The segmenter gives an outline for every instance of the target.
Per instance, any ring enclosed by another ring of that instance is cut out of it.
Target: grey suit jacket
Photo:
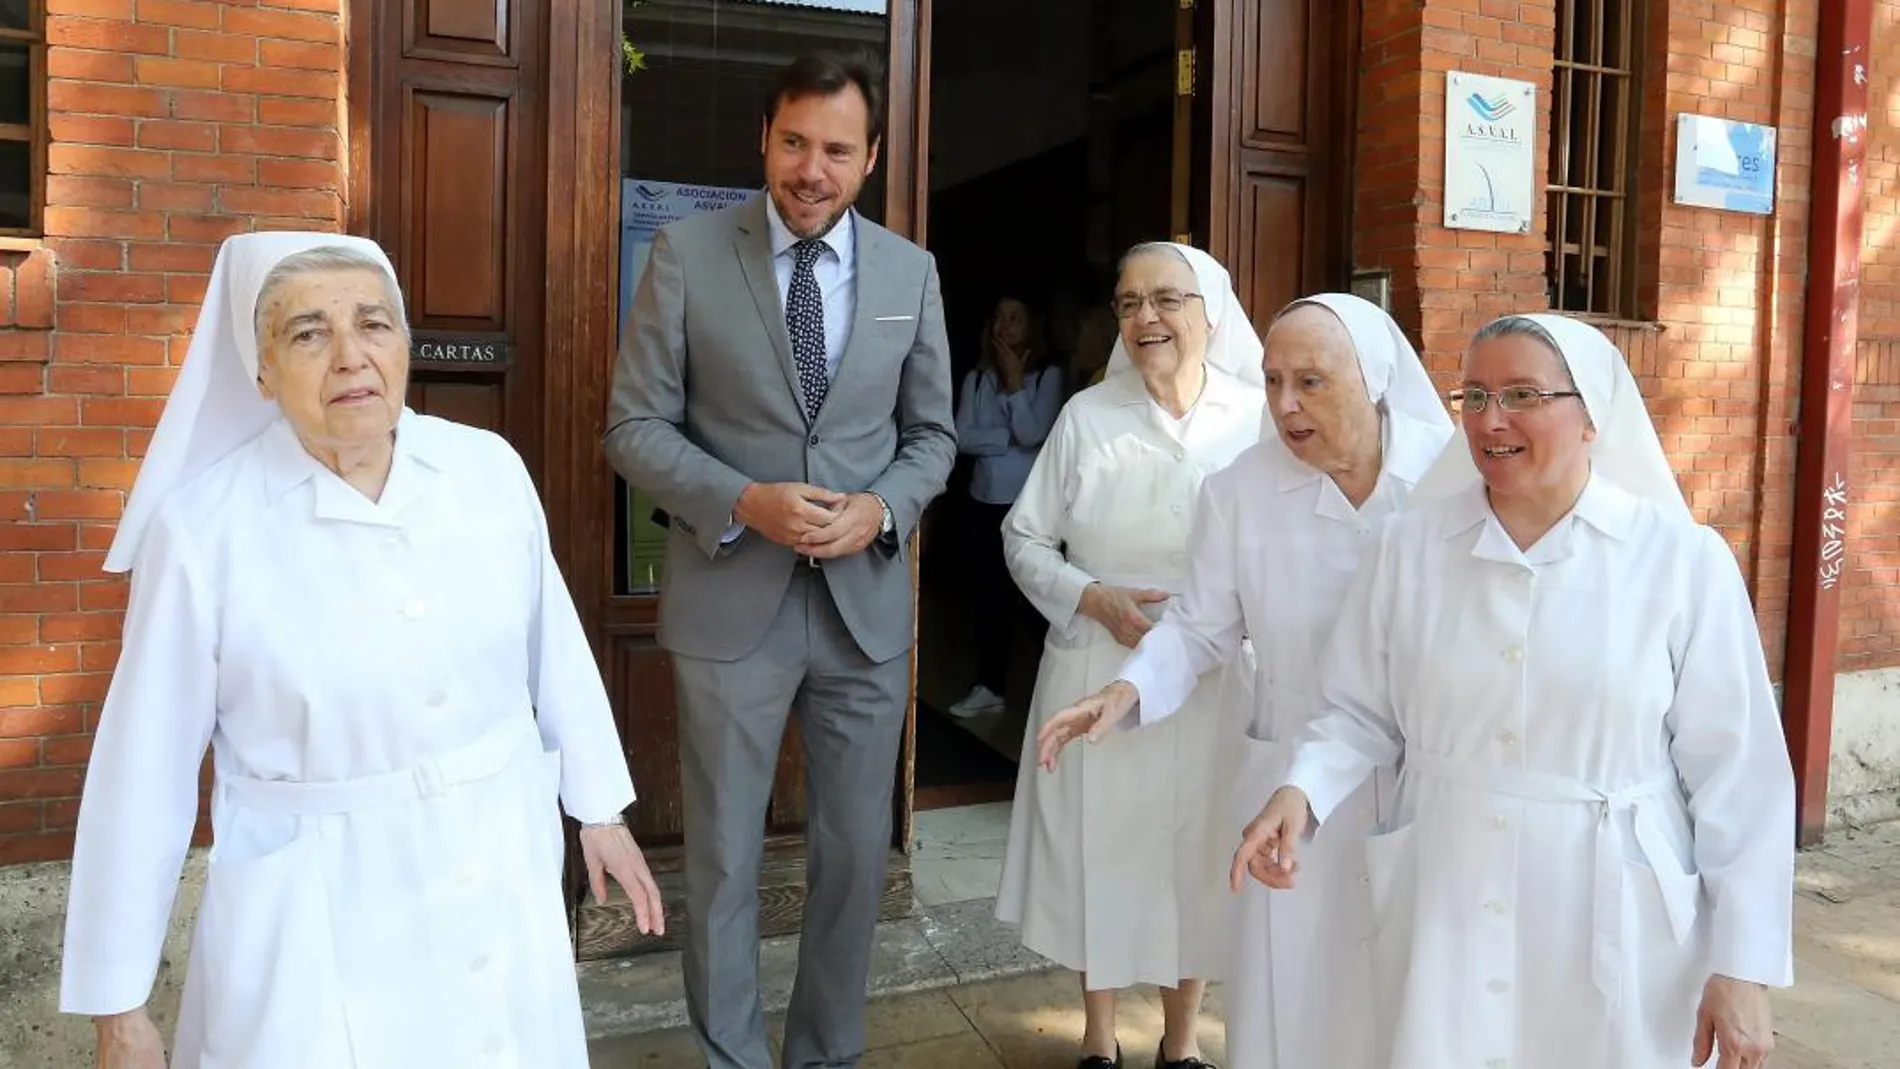
[[[856,312],[851,332],[817,419],[807,420],[773,267],[764,193],[742,205],[677,221],[657,232],[621,339],[604,444],[609,461],[630,484],[647,491],[670,517],[660,618],[660,645],[687,657],[734,661],[757,649],[789,585],[795,553],[749,530],[729,545],[720,542],[741,493],[750,482],[804,481],[839,492],[873,491],[894,513],[896,535],[849,557],[822,561],[822,574],[853,637],[870,659],[881,662],[905,652],[912,643],[912,587],[906,546],[927,503],[942,491],[956,455],[950,363],[934,257],[861,216],[856,219]]]

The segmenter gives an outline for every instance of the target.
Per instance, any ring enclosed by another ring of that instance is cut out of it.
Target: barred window
[[[1640,100],[1638,44],[1644,19],[1643,0],[1557,0],[1552,132],[1550,142],[1547,276],[1552,309],[1635,318],[1635,181]]]
[[[45,170],[45,83],[44,0],[0,0],[0,236],[31,236],[40,232]]]

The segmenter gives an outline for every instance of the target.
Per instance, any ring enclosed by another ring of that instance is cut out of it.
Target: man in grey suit
[[[758,982],[758,886],[764,824],[782,732],[796,708],[806,752],[808,898],[783,1051],[786,1069],[855,1065],[864,1047],[864,1001],[873,933],[890,845],[894,777],[908,692],[913,600],[906,544],[928,502],[942,490],[955,456],[949,356],[933,257],[855,213],[851,207],[876,161],[882,118],[882,78],[868,62],[811,56],[785,69],[765,109],[762,143],[768,190],[744,205],[675,222],[656,234],[618,355],[605,444],[612,465],[670,516],[658,639],[674,661],[680,722],[686,889],[685,984],[692,1025],[713,1069],[770,1069]]]

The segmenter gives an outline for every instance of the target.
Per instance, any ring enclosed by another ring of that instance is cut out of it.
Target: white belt
[[[451,788],[491,778],[509,767],[531,738],[538,743],[539,733],[531,716],[516,715],[465,745],[442,755],[429,757],[408,769],[347,780],[320,782],[221,777],[219,785],[233,804],[243,808],[304,816],[321,816],[439,797]]]
[[[1431,753],[1409,748],[1405,756],[1405,773],[1440,780],[1482,792],[1547,803],[1571,803],[1597,806],[1593,891],[1592,970],[1594,983],[1612,1007],[1619,1006],[1625,944],[1622,930],[1625,838],[1617,812],[1630,810],[1638,851],[1655,873],[1671,929],[1678,944],[1687,940],[1694,918],[1700,878],[1686,874],[1666,840],[1654,811],[1657,803],[1680,802],[1680,787],[1673,775],[1610,791],[1569,777],[1459,762]]]

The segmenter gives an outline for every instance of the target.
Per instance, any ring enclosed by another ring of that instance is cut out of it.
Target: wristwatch
[[[894,516],[890,506],[878,495],[878,500],[882,510],[882,517],[880,529],[880,536],[893,534],[894,530]]]

